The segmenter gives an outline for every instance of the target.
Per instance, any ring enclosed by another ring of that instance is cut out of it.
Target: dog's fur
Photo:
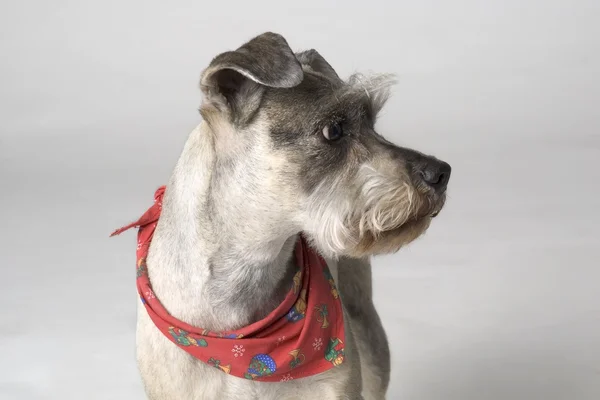
[[[347,363],[316,376],[279,383],[256,382],[232,377],[197,360],[167,340],[154,326],[140,302],[138,311],[137,340],[138,363],[148,397],[155,400],[220,399],[383,399],[390,379],[390,359],[387,339],[372,301],[370,255],[395,251],[423,233],[444,204],[445,191],[434,190],[422,179],[429,165],[442,165],[434,158],[391,144],[374,131],[375,118],[387,98],[392,79],[387,75],[371,77],[356,75],[343,82],[332,68],[315,50],[294,54],[282,36],[266,32],[233,51],[216,56],[202,75],[200,85],[205,97],[200,111],[204,121],[191,133],[166,189],[161,216],[148,254],[149,275],[156,295],[171,314],[187,323],[214,331],[233,330],[263,318],[280,303],[291,286],[294,243],[301,231],[328,261],[342,298],[345,314]],[[326,135],[335,123],[345,134],[338,140],[327,140]]]

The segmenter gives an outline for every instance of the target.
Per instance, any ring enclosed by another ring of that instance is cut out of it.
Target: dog
[[[200,83],[203,99],[199,110],[203,121],[192,131],[164,191],[156,195],[155,218],[143,217],[138,242],[138,277],[142,277],[136,334],[137,359],[146,394],[151,400],[224,399],[385,399],[390,377],[390,357],[387,337],[372,301],[370,256],[395,252],[424,233],[444,205],[451,166],[435,157],[393,144],[375,131],[376,118],[389,96],[393,75],[355,75],[344,81],[315,49],[294,53],[283,36],[267,31],[239,47],[216,56],[202,73]],[[279,329],[296,329],[292,339],[271,334]],[[245,349],[256,344],[264,345],[264,354],[249,354]],[[328,332],[330,336],[306,338],[306,330]],[[281,347],[289,357],[289,365],[274,357]],[[312,304],[319,298],[330,308]],[[254,329],[265,320],[266,328]],[[188,329],[203,329],[192,335]]]

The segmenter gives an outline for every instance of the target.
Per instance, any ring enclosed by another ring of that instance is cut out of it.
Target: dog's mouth
[[[366,230],[357,234],[358,244],[351,252],[354,256],[359,255],[392,253],[397,251],[403,246],[411,242],[417,238],[427,230],[433,218],[436,218],[441,212],[445,204],[445,196],[437,197],[431,198],[416,212],[412,216],[398,224],[382,230]]]
[[[444,207],[445,203],[445,196],[435,200],[435,203],[430,203],[429,209],[423,209],[412,218],[393,228],[385,231],[387,233],[396,232],[400,232],[404,230],[409,230],[414,229],[415,226],[425,222],[426,220],[430,221],[438,216],[441,212]]]
[[[436,204],[432,211],[429,213],[429,217],[433,219],[434,218],[438,216],[442,210],[445,204],[446,197],[445,195],[443,196],[437,200]]]
[[[411,242],[421,235],[428,227],[431,220],[427,214],[418,218],[412,219],[393,229],[382,231],[376,233],[372,232],[367,232],[360,237],[359,242],[356,247],[350,251],[350,255],[354,257],[362,257],[366,255],[387,254],[397,252],[403,246]]]

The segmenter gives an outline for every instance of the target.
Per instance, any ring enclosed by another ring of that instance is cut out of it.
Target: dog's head
[[[218,55],[202,73],[201,88],[205,96],[200,112],[214,134],[214,143],[218,166],[218,179],[213,179],[214,201],[225,198],[230,209],[245,209],[249,220],[254,219],[281,235],[304,232],[323,253],[329,256],[360,256],[393,252],[421,235],[444,205],[451,169],[447,163],[410,149],[396,146],[375,131],[375,121],[387,98],[393,81],[389,75],[369,76],[353,75],[345,82],[318,52],[311,50],[295,54],[281,35],[266,33],[253,39],[238,49]]]

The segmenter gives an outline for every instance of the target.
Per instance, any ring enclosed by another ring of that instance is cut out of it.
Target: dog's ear
[[[229,112],[232,122],[242,123],[254,113],[260,104],[260,100],[265,87],[280,88],[290,88],[299,84],[303,79],[303,71],[301,66],[287,42],[281,35],[269,31],[254,38],[234,51],[229,51],[216,56],[202,74],[200,85],[207,101],[221,111]]]
[[[310,67],[312,70],[325,76],[334,82],[338,83],[342,82],[338,75],[331,65],[314,49],[310,49],[302,52],[296,53],[296,57],[301,64]]]

